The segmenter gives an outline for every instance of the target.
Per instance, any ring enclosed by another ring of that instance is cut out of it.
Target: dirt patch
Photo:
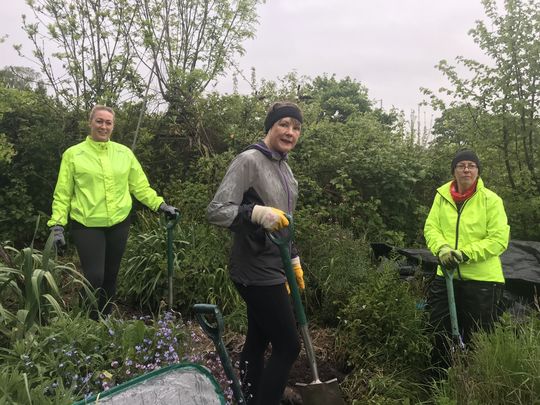
[[[335,358],[334,341],[335,341],[333,332],[329,329],[320,329],[311,327],[310,332],[316,358],[318,371],[320,380],[324,382],[337,378],[339,383],[347,376],[340,369]],[[299,391],[295,386],[296,383],[311,383],[313,378],[309,363],[303,346],[301,352],[296,362],[294,363],[289,375],[288,384],[282,402],[283,405],[300,405],[302,402]],[[229,334],[225,342],[233,364],[238,364],[245,336],[237,334]],[[269,349],[266,355],[267,359],[271,353],[271,349]]]

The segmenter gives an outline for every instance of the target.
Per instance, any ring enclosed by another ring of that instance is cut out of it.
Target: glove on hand
[[[443,267],[450,268],[454,268],[459,264],[463,262],[463,257],[461,251],[453,249],[449,245],[444,245],[440,250],[438,254],[439,261]]]
[[[276,208],[258,205],[255,205],[252,211],[251,220],[253,223],[261,225],[264,229],[271,232],[279,230],[289,225],[289,221],[286,217],[284,212]]]
[[[294,257],[296,258],[291,259],[291,262],[293,270],[295,274],[296,281],[299,289],[304,291],[305,287],[305,283],[303,277],[303,272],[299,256]],[[286,288],[289,295],[290,293],[290,287],[287,281],[286,284]]]
[[[169,205],[164,202],[159,206],[159,210],[160,210],[166,215],[167,219],[171,220],[176,218],[176,217],[179,212],[179,210],[173,206]]]
[[[461,263],[465,261],[463,255],[463,253],[459,250],[452,250],[451,253],[456,263],[456,265]]]
[[[305,289],[305,285],[303,276],[303,272],[299,256],[295,256],[291,261],[297,284],[300,290],[304,290]]]
[[[61,249],[65,247],[66,245],[64,234],[64,229],[61,225],[56,225],[51,228],[51,230],[53,233],[53,241],[57,249]]]

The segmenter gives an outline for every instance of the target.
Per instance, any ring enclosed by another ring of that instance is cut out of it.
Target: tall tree
[[[137,11],[131,0],[26,0],[34,13],[35,21],[31,22],[23,15],[23,28],[34,45],[33,56],[57,97],[69,105],[78,109],[88,109],[97,102],[116,106],[122,94],[129,98],[135,93],[141,94],[134,56],[134,48],[130,39],[136,28],[134,24]]]
[[[496,0],[482,0],[488,22],[478,21],[470,33],[474,40],[489,58],[489,62],[485,63],[457,56],[457,63],[469,70],[469,77],[463,77],[454,66],[443,60],[439,63],[438,67],[452,84],[451,88],[441,90],[452,97],[451,107],[465,106],[474,125],[473,142],[477,143],[498,151],[497,157],[503,164],[502,170],[506,172],[507,186],[516,192],[531,192],[540,196],[540,152],[539,147],[540,137],[538,117],[540,96],[539,92],[540,72],[540,0],[505,0],[503,11],[499,7]]]
[[[121,98],[143,97],[144,91],[141,75],[147,74],[146,83],[155,82],[162,99],[171,105],[189,95],[198,95],[220,74],[233,63],[234,57],[244,52],[242,44],[244,40],[253,36],[257,21],[256,6],[262,0],[26,0],[34,13],[35,21],[30,21],[23,15],[23,27],[34,46],[33,56],[58,97],[77,107],[88,108],[95,102],[105,102],[112,105],[117,104]]]
[[[201,120],[202,112],[198,110],[197,98],[206,89],[208,85],[233,64],[236,56],[244,53],[243,41],[254,36],[257,21],[256,6],[261,0],[135,0],[140,13],[139,48],[145,53],[140,55],[141,61],[147,65],[161,97],[167,104],[168,134],[183,141],[180,149],[196,149],[203,151],[209,147],[210,141]]]
[[[212,80],[225,71],[233,62],[235,56],[245,53],[242,44],[244,40],[253,37],[257,21],[256,6],[261,0],[135,0],[137,8],[140,12],[139,31],[142,48],[149,51],[147,56],[143,60],[154,73],[163,99],[170,103],[187,93],[196,95],[204,90]]]

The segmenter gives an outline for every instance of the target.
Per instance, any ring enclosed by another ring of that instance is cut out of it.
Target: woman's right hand
[[[258,205],[255,205],[252,211],[251,220],[253,223],[261,225],[265,230],[271,232],[276,231],[288,226],[289,222],[282,210],[276,208]]]
[[[64,233],[64,229],[61,225],[56,225],[51,228],[51,232],[53,232],[53,241],[57,249],[61,249],[65,247],[66,245]]]

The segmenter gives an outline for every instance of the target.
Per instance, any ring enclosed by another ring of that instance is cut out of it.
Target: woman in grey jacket
[[[284,213],[293,214],[298,194],[298,185],[287,162],[287,155],[295,146],[301,133],[302,113],[295,103],[279,102],[272,105],[265,119],[265,136],[263,140],[250,146],[236,157],[229,167],[216,194],[207,209],[207,217],[211,223],[231,229],[234,239],[230,259],[230,276],[247,306],[248,330],[240,361],[240,368],[244,391],[248,404],[279,404],[290,370],[300,351],[300,343],[293,311],[288,294],[285,273],[278,248],[268,239],[266,232],[278,232],[289,224]],[[292,262],[299,288],[304,289],[303,273],[297,251],[292,247]],[[272,347],[272,353],[265,366],[263,356],[270,342]]]

